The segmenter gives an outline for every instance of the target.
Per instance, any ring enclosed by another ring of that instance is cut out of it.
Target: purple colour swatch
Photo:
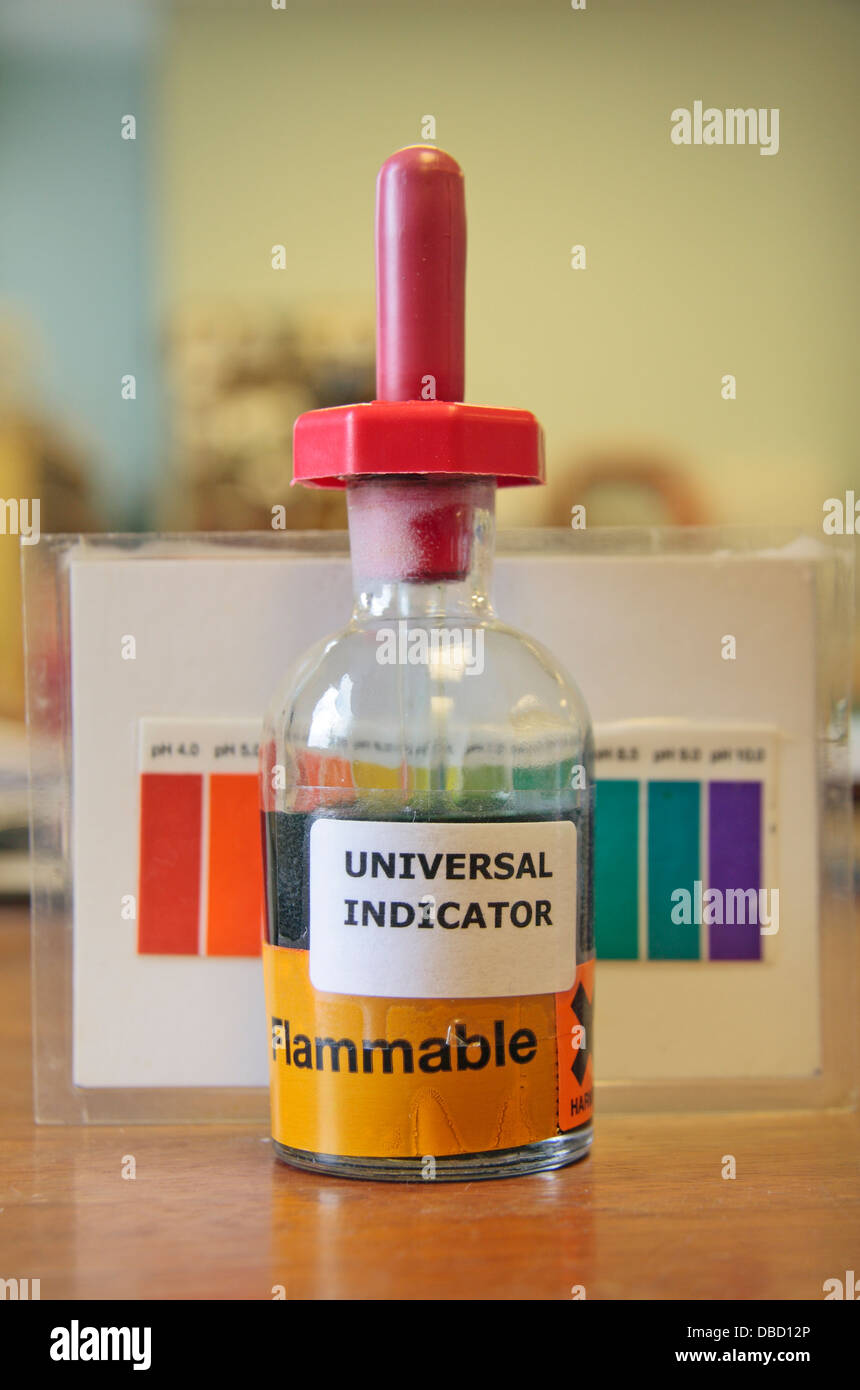
[[[711,782],[709,789],[709,888],[720,890],[723,896],[724,918],[729,900],[726,895],[732,890],[761,889],[761,821],[762,785],[758,782]],[[711,960],[761,960],[761,935],[758,917],[750,923],[750,900],[742,900],[744,922],[709,924],[709,956]],[[767,907],[769,912],[771,898],[768,894]],[[736,906],[734,913],[736,917],[741,915]],[[760,900],[757,892],[756,910]]]

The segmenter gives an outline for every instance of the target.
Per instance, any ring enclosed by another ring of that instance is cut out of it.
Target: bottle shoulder
[[[587,708],[575,681],[551,652],[533,637],[493,618],[464,624],[461,616],[442,619],[353,623],[316,643],[301,656],[283,682],[270,705],[269,722],[283,730],[285,721],[305,728],[325,718],[325,710],[342,726],[354,721],[419,726],[444,719],[449,724],[515,729],[523,733],[566,729],[581,736],[591,728]]]

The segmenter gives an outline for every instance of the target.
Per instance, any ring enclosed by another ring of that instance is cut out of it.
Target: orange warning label
[[[558,1125],[560,1130],[567,1131],[591,1120],[593,1105],[592,1023],[594,991],[594,959],[578,966],[576,983],[570,991],[555,995],[556,1008],[558,1059]]]
[[[564,1016],[565,1038],[556,1032],[568,994],[465,1000],[366,998],[317,991],[310,983],[308,951],[263,945],[263,953],[270,1034],[270,1059],[273,1138],[291,1148],[340,1156],[399,1157],[443,1156],[511,1148],[545,1139],[589,1121],[590,1109],[573,1116],[561,1100],[559,1056],[571,1061],[571,1026]],[[570,998],[592,970],[582,966]],[[558,1124],[562,1108],[567,1123]],[[590,1061],[586,1075],[590,1091]]]

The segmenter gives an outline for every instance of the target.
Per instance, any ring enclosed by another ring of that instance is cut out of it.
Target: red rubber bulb
[[[377,178],[376,225],[377,328],[376,396],[379,401],[436,400],[462,402],[464,393],[466,220],[463,172],[457,162],[442,150],[424,145],[402,148],[384,162]]]

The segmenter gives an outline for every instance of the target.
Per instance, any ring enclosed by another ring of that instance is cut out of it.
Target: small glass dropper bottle
[[[308,413],[295,423],[294,482],[347,489],[355,607],[347,627],[303,656],[268,710],[260,765],[268,928],[263,950],[269,1028],[273,1139],[280,1159],[314,1171],[377,1179],[473,1179],[526,1173],[570,1163],[586,1153],[592,1139],[592,745],[588,713],[575,686],[541,646],[495,619],[490,592],[496,486],[543,482],[542,431],[531,413],[463,404],[465,241],[464,176],[455,161],[439,149],[420,145],[399,151],[383,164],[377,184],[377,400]]]

